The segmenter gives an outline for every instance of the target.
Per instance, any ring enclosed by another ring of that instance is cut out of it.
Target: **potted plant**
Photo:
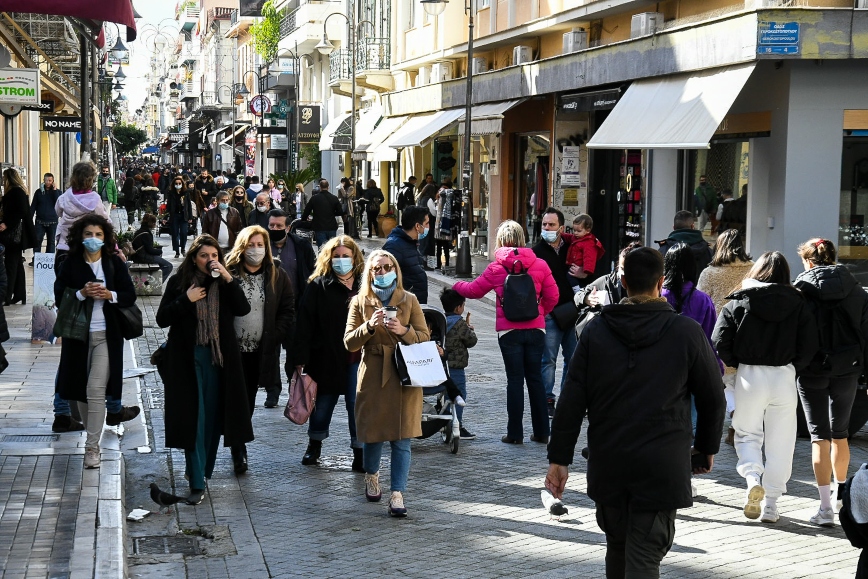
[[[388,236],[393,229],[397,226],[397,221],[396,210],[393,205],[389,205],[388,209],[385,214],[379,215],[377,219],[379,228],[380,236],[384,238]]]

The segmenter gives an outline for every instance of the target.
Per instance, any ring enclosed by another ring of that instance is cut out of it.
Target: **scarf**
[[[197,318],[196,344],[200,346],[211,346],[212,364],[223,367],[223,361],[219,336],[219,285],[216,279],[209,284],[206,275],[197,270],[194,277],[197,286],[206,288],[206,298],[195,301]]]
[[[372,288],[374,292],[385,306],[388,304],[391,297],[397,286],[397,280],[388,287],[386,288],[379,288],[372,284]]]

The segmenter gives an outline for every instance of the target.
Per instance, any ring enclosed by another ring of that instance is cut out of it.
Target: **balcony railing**
[[[280,37],[284,38],[288,36],[293,32],[298,29],[297,20],[296,18],[299,8],[296,9],[286,14],[281,21],[280,26]]]
[[[357,71],[366,70],[390,70],[390,38],[372,38],[364,37],[359,40],[359,45],[357,51]]]
[[[342,48],[333,51],[329,56],[329,83],[351,78],[351,58],[348,50]]]

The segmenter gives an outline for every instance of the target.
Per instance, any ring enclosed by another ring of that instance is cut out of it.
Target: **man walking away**
[[[305,222],[313,214],[312,225],[316,238],[317,244],[320,248],[330,239],[337,235],[337,224],[336,217],[340,217],[342,213],[340,202],[337,197],[329,191],[329,183],[325,178],[319,181],[320,192],[312,197],[305,207],[302,218]]]
[[[692,506],[690,475],[710,472],[720,443],[725,406],[722,383],[716,357],[701,327],[693,320],[677,314],[660,295],[664,269],[662,256],[651,248],[638,248],[625,255],[623,282],[628,296],[619,303],[605,306],[599,316],[587,324],[579,340],[555,414],[548,451],[550,465],[545,483],[554,496],[561,499],[584,416],[589,416],[587,494],[596,504],[596,520],[607,537],[606,578],[658,578],[660,563],[674,542],[676,509]],[[691,395],[695,400],[697,416],[695,438],[691,430]],[[700,460],[692,466],[692,451]]]
[[[398,191],[397,202],[397,208],[400,213],[402,211],[406,208],[416,204],[415,198],[417,177],[411,175]]]
[[[402,275],[404,289],[414,294],[417,298],[420,304],[426,304],[428,295],[428,282],[426,273],[422,265],[423,259],[419,251],[419,242],[427,236],[429,231],[429,218],[428,211],[425,207],[411,206],[406,208],[402,215],[401,222],[401,227],[393,229],[382,249],[389,252],[398,260]]]
[[[251,203],[255,202],[256,196],[263,190],[263,186],[260,182],[259,176],[254,175],[250,179],[250,183],[246,191],[248,199]]]
[[[715,189],[707,183],[706,175],[701,175],[699,181],[699,186],[697,186],[694,193],[695,215],[699,223],[698,231],[703,231],[710,218],[716,221],[716,215],[715,211],[718,204],[718,198]]]
[[[100,175],[98,179],[97,189],[107,213],[110,217],[110,210],[116,208],[117,200],[117,187],[115,181],[111,178],[108,166],[102,166]]]
[[[31,217],[35,217],[35,242],[34,253],[41,253],[43,236],[47,236],[47,242],[46,253],[55,253],[56,232],[58,221],[58,217],[55,211],[55,204],[63,191],[54,186],[54,176],[50,173],[45,173],[42,185],[34,193],[31,205]],[[33,265],[32,259],[29,265]]]
[[[683,210],[675,213],[673,224],[673,230],[665,240],[656,242],[660,245],[660,252],[663,256],[680,241],[689,245],[696,262],[698,276],[710,264],[712,257],[712,252],[708,243],[703,237],[701,231],[695,228],[696,219],[690,211]]]

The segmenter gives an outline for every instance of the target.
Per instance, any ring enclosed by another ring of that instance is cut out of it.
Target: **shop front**
[[[839,260],[846,265],[862,285],[868,285],[868,231],[865,217],[868,212],[868,110],[845,110],[844,115],[844,126],[841,168],[840,203],[840,220],[837,240],[839,248]]]

